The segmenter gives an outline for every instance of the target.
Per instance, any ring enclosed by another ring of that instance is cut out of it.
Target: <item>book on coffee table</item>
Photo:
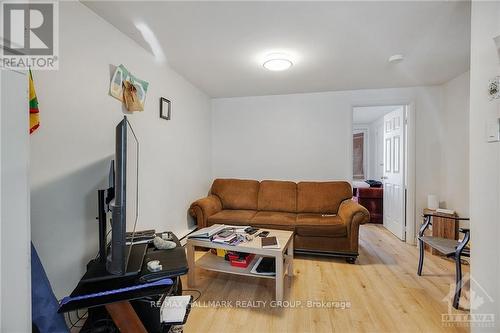
[[[216,234],[224,230],[228,226],[224,225],[220,225],[216,224],[209,227],[203,228],[192,233],[187,236],[188,239],[194,238],[201,239],[209,239]]]
[[[262,248],[266,248],[271,249],[275,248],[278,249],[280,248],[280,245],[276,237],[272,236],[273,237],[267,237],[261,238],[261,244]]]

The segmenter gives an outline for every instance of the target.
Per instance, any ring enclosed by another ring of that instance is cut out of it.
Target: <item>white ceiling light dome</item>
[[[281,53],[273,53],[266,56],[263,63],[263,67],[271,71],[283,71],[288,69],[292,67],[293,63],[288,55]]]
[[[404,59],[404,55],[400,54],[395,54],[391,56],[390,56],[388,60],[389,63],[399,63],[403,61]]]

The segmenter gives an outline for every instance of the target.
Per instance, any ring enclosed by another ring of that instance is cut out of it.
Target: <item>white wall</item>
[[[134,74],[150,83],[144,112],[131,114],[129,118],[140,141],[140,188],[138,229],[154,228],[158,230],[172,230],[178,234],[187,232],[189,220],[187,210],[191,202],[207,193],[211,180],[210,149],[210,100],[206,95],[165,65],[155,63],[153,56],[78,2],[60,2],[60,69],[56,71],[35,72],[34,77],[41,111],[41,128],[31,137],[32,237],[57,297],[65,296],[74,287],[84,271],[84,265],[97,253],[97,188],[106,185],[110,160],[114,154],[115,126],[123,116],[121,103],[108,95],[110,76],[110,66],[122,63]],[[159,118],[159,96],[172,100],[172,120],[166,121]]]
[[[466,72],[443,85],[444,98],[443,119],[443,149],[441,157],[441,191],[440,196],[445,202],[443,206],[454,210],[461,216],[469,217],[469,167],[468,163],[469,159],[469,87],[470,72]]]
[[[473,328],[474,332],[485,331],[498,332],[500,317],[500,255],[500,228],[499,224],[500,216],[500,143],[486,143],[486,124],[488,120],[499,116],[498,111],[500,100],[490,101],[487,92],[488,80],[500,74],[499,60],[492,38],[500,34],[500,2],[480,2],[472,1],[471,40],[470,100],[470,203],[471,231],[473,246],[471,253],[471,274],[477,283],[493,298],[493,303],[484,294],[477,284],[472,284],[472,289],[485,301],[482,305],[472,310],[473,313],[484,314],[492,313],[496,315],[496,328]]]
[[[0,260],[1,264],[0,285],[1,294],[0,303],[0,332],[31,332],[31,277],[30,260],[31,256],[30,237],[29,186],[28,174],[29,160],[29,145],[28,130],[29,126],[28,113],[28,88],[26,72],[21,73],[8,70],[0,69],[0,88],[1,113],[0,130],[1,134],[0,177],[1,186],[0,243]]]
[[[328,92],[323,93],[213,99],[212,134],[213,177],[234,177],[262,179],[319,180],[344,179],[350,181],[352,177],[352,106],[393,105],[413,103],[416,111],[416,216],[418,217],[425,205],[428,193],[440,193],[440,161],[443,148],[440,137],[442,130],[443,88],[440,86],[424,87]]]
[[[350,100],[335,98],[338,93],[317,93],[313,94],[280,95],[274,96],[213,99],[212,133],[213,151],[213,173],[215,177],[236,177],[262,179],[352,179],[352,161],[346,162],[350,158],[352,145],[352,112],[345,112]]]

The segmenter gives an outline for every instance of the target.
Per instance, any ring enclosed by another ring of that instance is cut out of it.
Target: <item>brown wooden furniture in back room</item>
[[[458,230],[459,226],[457,220],[458,216],[455,212],[454,214],[439,213],[432,209],[424,208],[423,215],[433,215],[432,229],[426,229],[426,236],[438,237],[447,239],[458,240]],[[443,256],[442,253],[426,244],[424,250],[429,251],[434,255],[438,255]]]
[[[383,224],[383,203],[384,191],[383,187],[377,188],[371,187],[369,188],[359,188],[355,189],[355,198],[357,202],[368,210],[370,214],[370,223],[376,223]]]

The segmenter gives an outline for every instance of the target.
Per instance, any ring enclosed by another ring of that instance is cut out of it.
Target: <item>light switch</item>
[[[500,118],[496,118],[498,119],[493,119],[487,122],[487,141],[490,142],[499,142],[500,140]]]

